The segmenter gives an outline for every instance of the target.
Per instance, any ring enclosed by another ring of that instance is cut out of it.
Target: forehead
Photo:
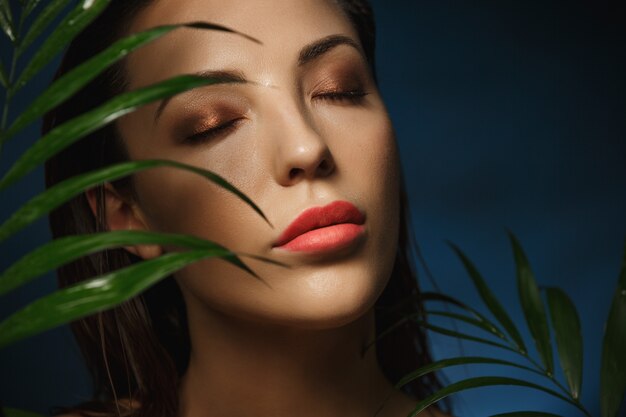
[[[262,44],[257,44],[238,35],[214,31],[183,28],[173,32],[134,53],[127,62],[129,81],[133,88],[153,83],[178,74],[233,67],[247,69],[258,74],[270,73],[279,69],[294,69],[297,65],[298,52],[307,44],[331,35],[345,35],[359,42],[357,33],[339,6],[331,0],[158,0],[139,13],[132,22],[130,32],[136,32],[160,25],[187,22],[204,21],[220,24],[258,39]]]

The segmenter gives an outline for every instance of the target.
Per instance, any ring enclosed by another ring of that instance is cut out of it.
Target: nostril
[[[322,160],[318,166],[318,175],[322,176],[326,176],[330,174],[333,170],[334,169],[334,165],[332,161],[328,158]]]
[[[318,177],[325,177],[329,175],[333,172],[334,168],[334,163],[332,158],[327,157],[320,160],[316,165],[312,165],[308,167],[299,166],[293,167],[288,171],[288,179],[292,182],[298,179],[310,176],[311,178]]]
[[[326,159],[322,161],[321,161],[318,167],[318,172],[323,175],[327,173],[330,165],[328,161]]]
[[[302,173],[302,169],[298,168],[291,168],[289,172],[289,178],[290,180],[294,180],[296,178]]]

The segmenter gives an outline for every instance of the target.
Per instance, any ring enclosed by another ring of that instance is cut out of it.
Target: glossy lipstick
[[[338,250],[351,245],[363,234],[365,217],[359,209],[347,201],[336,201],[322,207],[313,207],[304,211],[291,223],[279,237],[273,247],[295,252],[322,252]]]

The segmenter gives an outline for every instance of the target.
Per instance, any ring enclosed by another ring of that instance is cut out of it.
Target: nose
[[[335,171],[335,162],[324,136],[316,131],[312,123],[300,112],[294,112],[288,115],[282,114],[285,123],[279,123],[275,132],[276,151],[274,160],[276,181],[283,186],[294,185],[303,180],[311,180],[317,178],[324,178],[329,176]]]

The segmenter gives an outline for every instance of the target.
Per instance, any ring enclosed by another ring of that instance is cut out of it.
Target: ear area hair
[[[100,221],[104,224],[107,231],[132,230],[140,230],[149,231],[150,229],[143,213],[136,203],[124,197],[110,183],[106,183],[101,186],[92,188],[86,191],[85,195],[96,221]],[[133,246],[123,246],[127,251],[146,260],[155,258],[159,256],[163,253],[162,247],[158,245],[135,245]]]

